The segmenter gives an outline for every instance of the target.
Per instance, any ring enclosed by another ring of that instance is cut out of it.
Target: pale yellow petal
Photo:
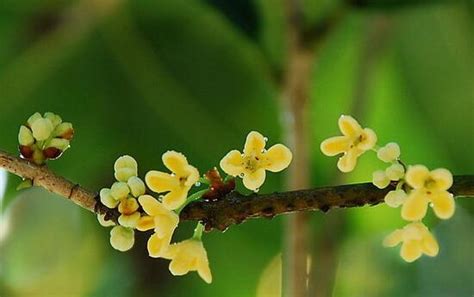
[[[362,129],[360,125],[354,118],[350,116],[342,115],[339,119],[338,123],[339,125],[340,131],[341,131],[343,135],[351,137],[359,137],[362,131]]]
[[[159,193],[173,190],[174,189],[179,186],[179,179],[175,176],[170,175],[170,174],[158,171],[149,171],[145,177],[145,181],[148,187],[154,192]]]
[[[425,185],[426,180],[428,179],[430,174],[429,169],[422,165],[415,165],[409,167],[406,173],[405,178],[408,184],[412,187],[416,189],[420,189],[424,187]]]
[[[147,247],[150,258],[151,257],[155,258],[162,257],[166,250],[169,246],[171,238],[169,237],[161,238],[156,235],[157,234],[152,234],[154,235],[151,235],[147,243]]]
[[[243,152],[244,152],[244,155],[260,155],[263,150],[264,150],[266,143],[264,136],[259,133],[260,132],[252,131],[247,136]]]
[[[145,194],[146,189],[145,184],[140,178],[136,176],[133,176],[128,179],[127,183],[130,189],[131,194],[135,197],[138,197]]]
[[[246,188],[253,191],[257,191],[261,186],[264,182],[266,177],[265,169],[261,168],[253,172],[246,172],[244,176],[243,177],[243,183]]]
[[[145,231],[150,230],[155,228],[155,224],[154,217],[150,216],[142,216],[139,220],[136,226],[137,230],[141,231]]]
[[[195,167],[191,165],[187,165],[185,169],[186,173],[185,177],[186,179],[184,186],[188,188],[188,189],[192,187],[199,179],[200,178],[199,173],[199,171]]]
[[[181,153],[174,151],[168,151],[162,155],[162,160],[164,164],[169,170],[177,175],[181,176],[185,175],[185,168],[188,164],[188,162],[185,156]]]
[[[412,262],[419,258],[422,254],[422,252],[421,245],[419,241],[409,240],[411,241],[407,241],[403,242],[400,252],[401,257],[407,262]]]
[[[114,164],[114,168],[115,174],[116,179],[122,182],[127,182],[129,178],[133,176],[137,176],[138,172],[138,165],[136,161],[133,157],[126,155],[118,158]]]
[[[446,169],[442,168],[441,168],[431,171],[430,175],[431,177],[434,181],[434,188],[437,190],[444,191],[442,190],[447,190],[452,186],[453,182],[453,177],[450,171]]]
[[[119,200],[127,198],[127,197],[130,192],[130,190],[128,186],[125,182],[115,182],[112,186],[110,190],[110,194],[117,200]]]
[[[267,151],[264,156],[266,162],[265,169],[274,172],[278,172],[283,170],[288,167],[292,160],[292,154],[290,150],[285,146],[281,144],[276,144]]]
[[[377,157],[384,162],[388,163],[393,161],[399,158],[400,154],[400,148],[398,144],[393,142],[386,144],[384,147],[380,148],[377,152]]]
[[[150,195],[143,195],[138,198],[140,204],[144,210],[148,215],[153,216],[169,212],[169,211],[165,206],[152,196]]]
[[[342,172],[351,172],[355,167],[357,163],[358,155],[359,157],[360,153],[357,149],[351,149],[345,153],[338,161],[337,165],[338,169]]]
[[[403,204],[406,200],[407,198],[407,194],[402,190],[394,190],[389,192],[388,192],[384,199],[385,203],[390,207],[396,208]]]
[[[364,128],[359,138],[361,141],[357,144],[357,148],[362,149],[360,150],[366,151],[372,149],[375,145],[377,141],[377,137],[375,132],[372,129],[368,128]]]
[[[387,236],[385,238],[383,242],[383,246],[388,247],[393,247],[397,245],[401,242],[402,242],[403,236],[403,231],[399,229],[398,229],[394,231]]]
[[[209,284],[212,283],[212,274],[206,257],[206,261],[200,261],[197,268],[197,271],[199,275],[205,282]]]
[[[171,211],[170,211],[166,214],[158,215],[154,217],[155,231],[158,237],[162,238],[170,236],[171,237],[179,222],[179,217],[175,212]]]
[[[399,164],[400,163],[397,163],[393,164],[387,168],[386,168],[385,172],[388,178],[393,181],[397,181],[401,179],[404,175],[405,171],[403,165]]]
[[[239,151],[235,150],[231,150],[226,156],[224,156],[220,162],[220,166],[223,171],[227,174],[232,176],[236,176],[240,175],[243,171],[243,160],[242,155]]]
[[[439,218],[444,219],[448,219],[452,217],[455,211],[455,202],[453,196],[449,192],[445,191],[440,191],[438,192],[432,193],[430,197],[433,204],[433,209],[435,213]]]
[[[423,237],[421,244],[422,251],[427,255],[433,257],[437,255],[439,251],[439,246],[437,241],[431,233],[427,230],[426,234]]]
[[[426,214],[429,201],[425,193],[421,190],[413,190],[408,196],[402,207],[401,215],[404,220],[411,221],[417,221],[422,219]]]
[[[169,209],[173,210],[177,209],[183,205],[186,200],[187,196],[187,191],[184,191],[180,189],[178,189],[168,193],[163,197],[162,201],[164,206]]]
[[[99,194],[101,203],[105,205],[107,207],[112,209],[116,207],[119,203],[120,201],[115,199],[111,194],[111,193],[110,189],[104,188],[103,190],[102,188]]]
[[[373,172],[372,183],[377,187],[380,189],[384,189],[385,188],[390,184],[390,180],[386,174],[385,171],[381,170],[378,170]]]
[[[179,276],[187,274],[191,269],[191,259],[188,257],[176,257],[171,260],[171,261],[169,265],[169,269],[172,274],[176,276]]]
[[[121,201],[118,207],[118,211],[122,214],[129,215],[135,212],[136,212],[139,207],[139,205],[136,199],[134,198],[129,198]]]
[[[324,154],[328,156],[334,156],[341,153],[345,152],[350,148],[351,142],[350,138],[346,136],[334,136],[336,137],[332,137],[325,140],[321,143],[320,148],[323,153]]]
[[[111,220],[105,220],[105,215],[103,214],[99,214],[98,213],[97,218],[101,226],[106,227],[115,226],[116,224]]]

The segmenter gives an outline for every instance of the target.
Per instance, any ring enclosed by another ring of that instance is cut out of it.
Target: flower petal
[[[242,173],[243,169],[243,159],[241,153],[237,150],[232,150],[225,156],[224,156],[220,162],[220,166],[225,173],[232,176],[237,176]]]
[[[346,152],[349,148],[351,144],[350,138],[346,136],[337,136],[326,139],[322,142],[320,146],[321,151],[327,156],[334,156],[341,153]]]
[[[428,168],[422,165],[415,165],[409,167],[406,173],[405,178],[408,184],[412,187],[416,189],[420,189],[424,187],[425,186],[425,182],[429,177],[430,172],[429,172]]]
[[[170,211],[165,207],[165,206],[152,196],[150,195],[143,195],[138,198],[140,204],[146,213],[151,216],[157,216],[155,215],[166,213]]]
[[[162,155],[162,160],[164,164],[169,170],[177,175],[181,176],[185,175],[185,168],[188,164],[188,162],[185,156],[181,153],[174,151],[168,151]]]
[[[438,243],[434,237],[429,231],[430,230],[426,230],[426,234],[423,237],[421,244],[422,251],[427,255],[433,257],[437,255],[439,251],[439,247]]]
[[[148,187],[154,192],[159,193],[173,190],[174,189],[179,186],[179,182],[178,178],[167,173],[162,172],[153,170],[148,172],[145,177],[145,181]]]
[[[404,220],[413,221],[417,221],[422,219],[426,214],[429,201],[425,194],[423,190],[413,190],[408,196],[405,202],[402,207],[401,215]]]
[[[113,248],[120,251],[126,251],[133,247],[134,243],[134,230],[129,228],[126,228],[122,226],[116,226],[114,227],[113,227],[110,233],[110,242]]]
[[[197,271],[199,275],[205,282],[209,284],[212,283],[212,274],[210,269],[209,264],[207,260],[207,255],[205,261],[199,261],[197,269]]]
[[[430,197],[433,204],[433,209],[435,213],[439,218],[443,219],[447,219],[451,218],[455,211],[455,202],[453,196],[449,192],[445,191],[442,191],[438,192],[432,193],[431,197]]]
[[[138,222],[140,219],[140,213],[138,212],[136,212],[129,215],[121,214],[118,219],[119,224],[125,227],[130,228],[134,228],[136,227]]]
[[[377,153],[377,157],[384,162],[389,163],[399,158],[400,154],[400,148],[398,144],[394,142],[390,142],[383,147],[378,150]]]
[[[357,159],[361,152],[356,149],[351,149],[345,153],[339,160],[337,164],[337,166],[341,172],[351,172],[355,167],[357,163]]]
[[[179,217],[175,212],[171,211],[170,211],[166,214],[164,214],[158,215],[154,217],[155,231],[158,237],[162,238],[167,237],[171,237],[179,222]]]
[[[269,149],[265,154],[266,162],[265,169],[274,172],[278,172],[283,170],[288,167],[292,160],[292,154],[290,150],[285,146],[281,144],[276,144]]]
[[[150,216],[142,216],[139,220],[136,227],[138,231],[146,231],[155,228],[155,224],[154,217]]]
[[[192,187],[199,179],[199,171],[195,167],[191,165],[187,165],[185,168],[186,175],[184,176],[186,179],[184,186],[188,188],[188,189]]]
[[[399,244],[403,239],[403,231],[399,229],[398,229],[394,231],[387,236],[385,238],[383,242],[383,246],[388,247],[393,247]]]
[[[177,189],[175,190],[170,192],[163,197],[162,201],[164,206],[169,209],[173,210],[177,209],[183,205],[186,200],[187,196],[187,191],[185,191],[181,189]]]
[[[442,168],[440,168],[434,170],[430,172],[431,177],[435,182],[435,186],[436,190],[441,190],[439,191],[447,190],[452,186],[453,182],[453,177],[450,171],[446,169]]]
[[[156,235],[157,234],[152,234],[154,235],[151,235],[147,243],[147,247],[149,254],[150,257],[156,258],[161,257],[168,247],[171,239],[170,237],[161,238]]]
[[[362,131],[362,129],[360,125],[354,118],[350,116],[343,115],[339,118],[338,122],[339,128],[343,135],[351,137],[359,137]]]
[[[377,137],[376,134],[373,130],[369,128],[365,128],[361,134],[360,137],[361,140],[356,147],[362,150],[365,151],[372,149],[375,145],[377,141]]]
[[[403,242],[400,252],[401,257],[407,262],[412,262],[419,258],[422,254],[422,252],[421,245],[419,241],[410,240],[408,241]]]
[[[258,132],[254,131],[251,131],[247,136],[243,152],[244,152],[245,155],[260,155],[263,150],[264,150],[266,143],[264,136]]]
[[[261,168],[253,172],[246,172],[244,176],[243,177],[243,183],[246,188],[250,190],[255,191],[259,189],[264,182],[266,177],[265,169]]]

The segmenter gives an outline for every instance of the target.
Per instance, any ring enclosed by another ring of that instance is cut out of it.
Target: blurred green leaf
[[[259,282],[257,288],[257,292],[256,297],[282,297],[282,256],[280,252],[270,261],[261,274]]]

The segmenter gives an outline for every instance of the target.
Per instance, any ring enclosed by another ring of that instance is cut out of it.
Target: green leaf
[[[265,268],[261,275],[257,288],[257,292],[256,297],[282,297],[282,253],[278,253]]]

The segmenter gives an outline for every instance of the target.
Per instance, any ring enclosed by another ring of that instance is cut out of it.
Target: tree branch
[[[213,229],[222,231],[234,224],[239,224],[250,218],[272,218],[277,215],[293,212],[310,211],[318,210],[326,212],[334,208],[341,208],[358,207],[366,205],[376,205],[382,203],[387,192],[394,189],[393,185],[381,190],[369,183],[362,183],[329,187],[325,187],[285,192],[277,192],[269,194],[258,194],[244,195],[236,191],[229,193],[217,201],[198,201],[191,203],[182,210],[179,217],[183,221],[201,221],[205,224],[207,232]],[[51,192],[59,195],[92,212],[104,214],[110,219],[116,221],[118,214],[117,210],[105,207],[98,199],[97,193],[88,190],[54,173],[45,166],[39,166],[0,150],[0,167],[18,176],[32,180],[34,185],[42,187]],[[450,190],[455,196],[467,196],[474,197],[474,175],[454,176],[454,183]]]

